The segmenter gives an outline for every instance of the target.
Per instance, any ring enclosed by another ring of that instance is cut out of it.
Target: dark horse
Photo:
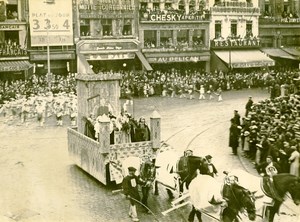
[[[178,173],[180,176],[180,192],[183,192],[183,184],[185,183],[187,190],[188,188],[190,183],[197,175],[197,170],[199,170],[200,174],[207,175],[205,174],[209,174],[209,169],[207,160],[205,158],[197,156],[186,156],[188,157],[184,157],[187,161],[186,169],[181,170],[179,166],[183,165],[180,162],[184,160],[181,158],[178,163]]]
[[[202,175],[198,174],[191,182],[189,187],[189,191],[192,205],[196,215],[199,221],[202,221],[201,216],[202,211],[208,214],[207,207],[212,205],[216,206],[220,205],[224,205],[224,199],[226,202],[226,206],[221,213],[221,220],[227,222],[238,221],[238,214],[244,210],[246,211],[248,216],[249,220],[255,220],[256,216],[256,212],[254,195],[248,190],[241,186],[236,183],[228,184],[219,183],[216,179],[210,176],[206,175]]]
[[[249,182],[251,185],[250,190],[256,193],[257,196],[264,195],[269,197],[273,199],[273,203],[267,206],[264,200],[266,198],[258,198],[255,202],[260,202],[264,205],[265,209],[265,214],[260,216],[264,218],[268,218],[268,222],[273,222],[275,214],[278,213],[280,207],[284,200],[285,194],[289,193],[293,201],[296,205],[300,205],[300,178],[296,176],[286,173],[278,174],[273,176],[272,179],[268,177],[261,178],[250,174],[242,170],[235,170],[229,173],[235,175],[238,179],[240,185],[244,187],[248,188]]]
[[[280,207],[284,200],[284,197],[286,193],[290,194],[295,204],[298,205],[300,204],[300,178],[290,174],[285,173],[281,173],[283,174],[274,175],[272,180],[269,179],[271,178],[263,178],[263,182],[262,187],[265,194],[266,195],[270,197],[274,200],[274,205],[272,206],[267,206],[266,215],[263,216],[269,217],[269,222],[273,222],[274,217],[276,212],[277,214],[278,212]]]
[[[222,214],[222,221],[225,222],[238,221],[238,214],[244,209],[245,209],[248,215],[249,220],[254,221],[256,217],[255,199],[253,194],[248,190],[235,183],[230,185],[225,184],[223,188],[223,197],[227,202],[227,207],[223,209]]]

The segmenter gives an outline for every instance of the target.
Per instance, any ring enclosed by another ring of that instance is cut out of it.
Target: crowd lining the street
[[[127,100],[120,114],[113,114],[109,108],[104,106],[86,118],[85,135],[97,140],[101,112],[105,112],[110,120],[110,144],[116,143],[116,134],[124,142],[136,142],[150,140],[150,130],[143,116],[137,122],[125,107],[132,105],[130,101],[134,97],[141,97],[158,96],[182,99],[186,99],[213,100],[216,95],[218,101],[222,101],[222,91],[231,90],[239,90],[245,88],[268,88],[271,98],[255,103],[250,96],[245,108],[246,112],[242,119],[237,110],[234,111],[234,116],[231,121],[229,144],[236,156],[239,146],[243,155],[253,161],[258,172],[262,175],[267,175],[271,176],[277,173],[289,173],[299,176],[300,124],[300,97],[296,81],[299,77],[298,71],[255,71],[248,73],[225,73],[221,72],[203,73],[197,70],[189,70],[183,71],[172,69],[167,71],[137,72],[122,72],[121,91],[121,97]],[[32,76],[29,80],[18,80],[9,82],[0,82],[1,92],[0,105],[0,115],[5,116],[8,121],[19,118],[22,123],[27,123],[29,118],[36,118],[40,126],[44,125],[45,119],[54,115],[58,126],[63,126],[63,116],[68,116],[72,126],[76,126],[77,110],[76,81],[76,74],[69,74],[65,76],[55,75],[50,85],[45,77]],[[141,201],[147,213],[149,210],[147,202],[150,188],[155,176],[151,163],[146,162],[143,166],[140,177],[135,176],[136,168],[129,168],[129,175],[124,178],[123,184],[124,194],[130,199],[130,208],[129,215],[133,221],[139,221],[136,210],[136,200]],[[142,198],[138,195],[138,187],[130,185],[132,180],[142,187]],[[193,221],[195,212],[193,208],[189,216],[189,221]],[[205,157],[212,166],[210,154]],[[217,170],[213,168],[212,175],[217,174]]]
[[[299,176],[300,126],[300,95],[298,94],[285,95],[284,90],[283,89],[281,96],[264,100],[254,103],[250,96],[246,106],[246,112],[241,121],[241,117],[237,110],[234,111],[234,116],[231,120],[230,134],[229,141],[229,146],[233,149],[233,154],[237,155],[237,149],[240,147],[244,156],[248,158],[254,163],[257,170],[262,176],[271,176],[278,173],[288,173]]]

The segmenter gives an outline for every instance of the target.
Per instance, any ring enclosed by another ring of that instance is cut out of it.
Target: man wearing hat
[[[122,183],[124,194],[129,198],[130,202],[130,206],[129,215],[132,219],[132,221],[139,221],[138,217],[137,216],[136,206],[137,200],[138,202],[140,201],[140,197],[138,189],[138,184],[144,184],[143,181],[140,180],[138,176],[135,175],[136,169],[133,167],[128,167],[128,169],[129,175],[128,175],[124,178]]]
[[[208,168],[209,172],[208,175],[213,176],[211,177],[218,176],[218,172],[216,168],[212,162],[212,156],[210,155],[206,155],[208,156],[205,156],[206,161],[207,159],[208,164]]]
[[[252,96],[249,96],[248,102],[246,103],[245,110],[246,108],[245,116],[247,117],[249,113],[250,112],[251,112],[253,104]]]

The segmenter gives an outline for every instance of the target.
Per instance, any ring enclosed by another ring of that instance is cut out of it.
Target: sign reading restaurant
[[[239,48],[247,48],[260,47],[260,40],[258,39],[245,39],[239,38],[241,39],[228,39],[212,40],[211,43],[211,47],[214,48],[232,48],[230,47]]]

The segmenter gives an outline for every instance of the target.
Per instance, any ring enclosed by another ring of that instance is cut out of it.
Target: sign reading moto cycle
[[[72,0],[56,0],[51,2],[38,0],[29,0],[29,22],[30,26],[31,42],[32,46],[45,46],[48,44],[52,46],[73,45],[73,38],[72,15]]]

